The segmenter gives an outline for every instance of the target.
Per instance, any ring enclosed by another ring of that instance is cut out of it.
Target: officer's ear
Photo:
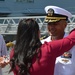
[[[67,21],[65,21],[65,28],[67,25]]]
[[[65,29],[67,25],[67,21],[66,20],[62,20],[62,23],[64,27]]]

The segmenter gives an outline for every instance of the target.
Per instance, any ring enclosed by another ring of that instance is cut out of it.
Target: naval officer
[[[65,31],[66,25],[67,27],[68,19],[70,19],[72,16],[72,14],[68,11],[60,7],[56,6],[46,6],[45,8],[45,12],[48,14],[45,19],[45,20],[47,23],[47,28],[50,36],[47,38],[41,41],[43,44],[46,40],[47,42],[52,41],[62,39],[62,38],[67,36],[68,35]],[[55,65],[55,68],[54,75],[75,75],[75,46],[74,46],[69,50],[71,51],[66,52],[62,55],[58,57],[57,57]]]

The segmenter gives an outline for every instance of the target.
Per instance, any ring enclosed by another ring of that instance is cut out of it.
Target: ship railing
[[[48,25],[43,21],[45,20],[45,16],[26,16],[24,17],[0,17],[0,34],[4,34],[5,35],[10,34],[8,35],[14,34],[12,35],[16,34],[18,24],[21,19],[31,18],[35,19],[38,23],[42,34],[46,33],[47,31],[46,26]],[[67,32],[68,32],[74,28],[75,26],[75,14],[74,16],[73,14],[71,19],[69,19],[67,27],[65,30]]]

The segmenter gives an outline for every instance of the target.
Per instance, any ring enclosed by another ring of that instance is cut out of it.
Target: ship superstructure
[[[53,5],[62,7],[66,9],[72,13],[73,14],[75,14],[74,10],[75,12],[75,3],[74,5],[75,1],[75,0],[70,1],[72,0],[62,0],[64,1],[58,0],[0,0],[0,17],[3,16],[13,16],[11,17],[16,16],[26,16],[30,15],[34,16],[35,15],[40,15],[38,16],[46,14],[45,13],[44,9],[45,7],[45,6],[49,5]]]
[[[13,41],[15,39],[18,23],[19,21],[24,18],[33,18],[38,22],[40,27],[41,33],[42,36],[47,35],[46,24],[44,22],[45,15],[46,15],[44,10],[45,6],[50,5],[54,5],[62,7],[70,11],[73,15],[72,19],[70,19],[68,24],[69,24],[66,30],[66,32],[68,32],[73,28],[75,27],[75,18],[74,14],[75,8],[74,9],[75,5],[75,0],[68,0],[68,3],[67,1],[66,3],[67,0],[63,0],[63,2],[60,0],[53,0],[55,1],[51,0],[0,0],[0,35],[1,33],[4,37],[6,42],[7,41]]]

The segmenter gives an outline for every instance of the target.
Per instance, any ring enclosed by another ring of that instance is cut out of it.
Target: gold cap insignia
[[[54,14],[54,10],[50,8],[49,10],[48,8],[48,16],[52,16]]]

